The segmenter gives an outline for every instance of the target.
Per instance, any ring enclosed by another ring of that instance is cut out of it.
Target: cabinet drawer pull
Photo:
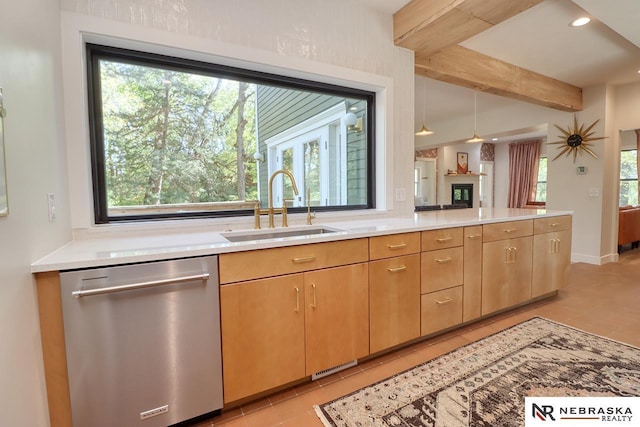
[[[552,223],[548,225],[551,227],[556,227],[562,225],[559,223]]]
[[[296,305],[295,312],[299,312],[300,310],[300,289],[297,287],[295,287],[296,295]]]
[[[317,306],[317,300],[316,289],[316,285],[314,284],[311,285],[312,289],[313,297],[313,302],[311,305],[312,308],[316,308]]]
[[[470,239],[477,239],[482,237],[482,235],[468,235],[467,238]]]
[[[316,257],[314,256],[306,256],[308,257],[303,257],[293,258],[292,261],[294,263],[305,263],[315,261]]]
[[[395,267],[391,267],[387,269],[389,272],[393,273],[402,271],[406,270],[407,267],[404,265],[400,265],[402,266]]]
[[[443,300],[435,300],[436,304],[441,305],[443,305],[449,303],[453,301],[452,298],[448,297]]]
[[[449,257],[446,258],[440,259],[436,259],[435,261],[440,264],[452,262],[453,258]]]
[[[435,240],[439,243],[443,243],[448,242],[454,239],[452,238],[454,237],[445,237],[443,238],[438,238]]]
[[[391,244],[387,245],[388,248],[392,250],[405,248],[407,246],[406,243],[402,243],[398,244]]]
[[[504,232],[507,233],[511,233],[517,231],[517,228],[512,228],[514,229],[505,229]]]

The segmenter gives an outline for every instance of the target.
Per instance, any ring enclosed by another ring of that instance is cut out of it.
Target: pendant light
[[[426,108],[426,83],[427,82],[423,83],[423,122],[422,127],[419,131],[414,134],[417,136],[425,136],[434,134],[434,132],[428,129],[425,124]]]
[[[473,137],[470,139],[465,142],[467,143],[477,143],[485,141],[477,135],[477,92],[474,92],[474,130]]]

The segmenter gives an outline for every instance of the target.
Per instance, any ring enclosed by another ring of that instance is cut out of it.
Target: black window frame
[[[137,65],[158,66],[175,71],[188,71],[215,77],[230,78],[256,84],[267,84],[284,88],[317,92],[366,101],[367,120],[365,122],[367,144],[367,203],[356,205],[328,206],[313,206],[314,211],[342,211],[372,209],[376,206],[375,196],[376,176],[375,108],[376,96],[375,92],[254,70],[184,58],[85,42],[88,104],[89,131],[94,217],[95,224],[176,219],[203,218],[218,218],[253,215],[253,210],[199,211],[191,212],[108,216],[108,210],[104,152],[101,91],[99,61],[104,59],[124,62]],[[289,213],[306,212],[306,207],[288,208]]]

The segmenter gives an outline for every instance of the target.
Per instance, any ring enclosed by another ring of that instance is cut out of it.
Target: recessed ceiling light
[[[497,138],[492,138],[492,141],[496,141],[499,139]]]
[[[588,17],[581,17],[571,22],[569,25],[573,27],[577,27],[585,25],[590,22],[590,18]]]

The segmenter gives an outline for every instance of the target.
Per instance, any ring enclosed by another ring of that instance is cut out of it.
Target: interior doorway
[[[437,196],[436,192],[437,184],[437,163],[435,158],[416,158],[414,170],[414,188],[415,204],[416,206],[437,204]]]

